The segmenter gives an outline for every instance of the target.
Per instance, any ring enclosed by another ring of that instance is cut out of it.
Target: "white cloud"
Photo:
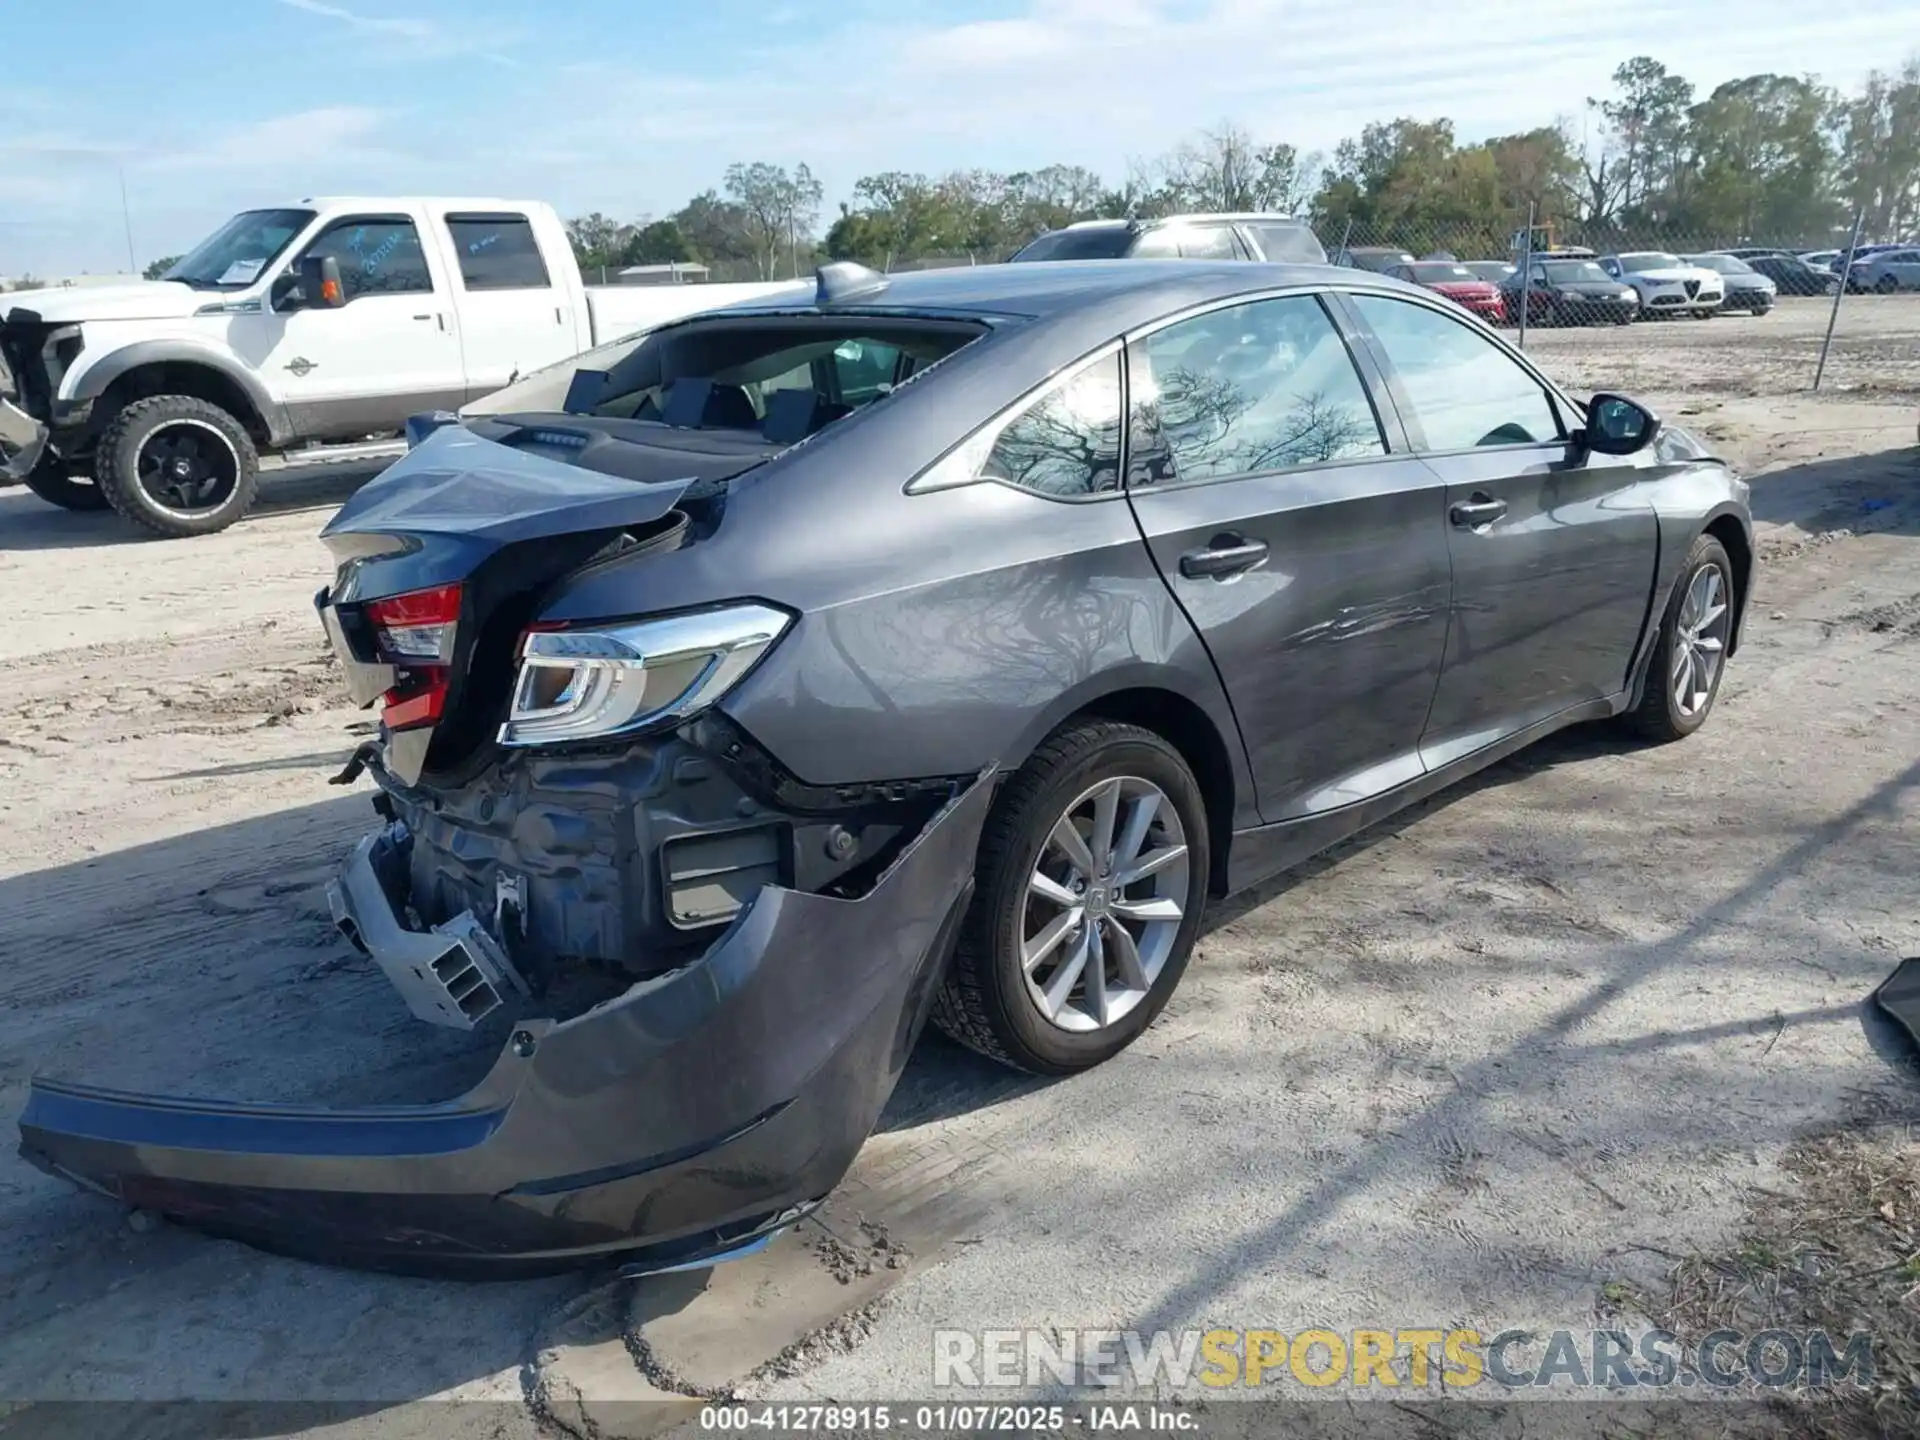
[[[354,90],[323,65],[287,72],[296,111],[221,131],[200,125],[159,136],[129,128],[125,138],[40,133],[65,119],[38,115],[11,129],[39,134],[37,156],[0,137],[0,211],[65,229],[84,253],[112,256],[119,220],[114,158],[125,160],[139,235],[168,250],[189,243],[233,208],[322,191],[510,193],[550,199],[568,213],[662,214],[719,180],[732,160],[807,161],[826,184],[828,214],[860,175],[877,169],[1020,168],[1079,162],[1118,180],[1130,159],[1161,151],[1198,129],[1230,119],[1261,137],[1324,151],[1371,120],[1449,115],[1465,140],[1584,117],[1586,97],[1609,93],[1611,71],[1629,55],[1652,54],[1705,90],[1736,75],[1776,69],[1851,87],[1869,67],[1898,65],[1912,0],[1856,0],[1824,11],[1801,0],[1745,0],[1736,22],[1695,0],[1643,0],[1629,11],[1541,6],[1537,0],[1366,0],[1033,0],[1000,19],[948,22],[887,0],[840,0],[833,27],[755,20],[695,65],[667,66],[642,25],[613,26],[551,14],[538,22],[541,63],[497,72],[437,66],[424,84],[419,59],[444,56],[506,64],[528,34],[476,19],[459,23],[381,14],[324,0],[277,0],[328,24],[354,56],[356,79],[370,62],[392,65],[402,83]],[[86,95],[53,114],[87,114]]]
[[[278,0],[283,6],[341,22],[354,30],[370,34],[395,36],[415,40],[430,40],[436,36],[438,30],[431,22],[401,17],[369,16],[319,0]]]

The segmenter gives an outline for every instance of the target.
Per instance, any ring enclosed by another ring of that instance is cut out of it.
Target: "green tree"
[[[739,207],[711,189],[695,196],[670,217],[698,258],[710,264],[752,260],[753,252],[746,216]]]
[[[620,255],[629,227],[596,211],[586,216],[570,219],[565,222],[566,231],[578,264],[583,272],[595,277],[602,267],[618,266]]]
[[[1828,121],[1837,101],[1831,93],[1805,79],[1765,74],[1727,82],[1689,111],[1688,182],[1683,193],[1674,197],[1671,220],[1682,228],[1723,238],[1789,240],[1823,236],[1839,218],[1833,190],[1833,155],[1828,142]]]
[[[177,254],[156,259],[147,266],[143,272],[143,278],[150,281],[157,280],[176,265],[182,257]]]
[[[1856,211],[1863,214],[1865,234],[1885,240],[1901,239],[1920,229],[1920,54],[1908,59],[1897,74],[1871,73],[1857,95],[1840,104],[1838,117],[1840,131],[1838,188],[1848,220]]]
[[[640,265],[694,262],[700,258],[676,221],[670,217],[640,225],[630,231],[619,250],[619,262],[623,265]]]
[[[1616,163],[1610,204],[1592,217],[1598,219],[1659,217],[1684,191],[1693,85],[1650,57],[1639,56],[1616,67],[1613,77],[1618,92],[1615,98],[1593,102],[1606,123]]]

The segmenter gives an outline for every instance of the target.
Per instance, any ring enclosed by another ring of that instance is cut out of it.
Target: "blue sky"
[[[807,161],[826,184],[829,212],[858,176],[876,169],[1028,168],[1056,161],[1086,164],[1117,180],[1128,164],[1200,128],[1234,120],[1258,136],[1325,150],[1370,119],[1450,114],[1466,139],[1581,116],[1620,59],[1649,52],[1706,88],[1730,76],[1773,69],[1852,87],[1872,65],[1891,69],[1920,42],[1912,0],[1660,0],[1555,7],[1530,0],[970,0],[916,6],[907,0],[733,0],[581,6],[546,0],[0,0],[0,45],[9,76],[0,90],[0,275],[125,269],[119,176],[125,174],[137,261],[184,249],[234,209],[321,193],[465,193],[548,199],[569,214],[597,209],[626,218],[669,212],[736,160]]]

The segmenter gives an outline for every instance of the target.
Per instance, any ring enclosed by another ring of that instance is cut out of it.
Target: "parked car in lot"
[[[1145,220],[1110,219],[1082,221],[1039,236],[1010,257],[1010,262],[1056,261],[1130,258],[1262,261],[1270,263],[1322,263],[1327,254],[1308,224],[1294,217],[1274,214],[1241,213],[1237,214],[1185,214]]]
[[[73,510],[113,509],[151,532],[172,537],[212,533],[236,522],[253,504],[263,453],[326,459],[326,446],[397,435],[408,415],[482,396],[524,373],[664,319],[780,289],[771,285],[585,286],[559,216],[538,202],[407,197],[318,199],[236,215],[155,282],[12,293],[0,301],[0,484],[24,483],[43,499]]]
[[[1641,317],[1686,313],[1707,320],[1724,302],[1724,280],[1714,271],[1682,262],[1678,256],[1665,252],[1631,252],[1603,257],[1597,262],[1607,275],[1633,288],[1639,296]]]
[[[1516,272],[1517,267],[1509,262],[1494,260],[1460,262],[1477,278],[1486,280],[1497,285],[1504,285],[1505,281]]]
[[[1490,323],[1501,324],[1507,320],[1507,311],[1499,287],[1492,282],[1481,278],[1459,262],[1420,261],[1393,267],[1384,273],[1434,291]]]
[[[1639,317],[1640,299],[1636,289],[1613,277],[1592,260],[1547,258],[1530,261],[1525,289],[1528,323],[1578,325],[1605,323],[1626,324]],[[1506,283],[1505,292],[1508,311],[1517,317],[1522,303],[1522,280],[1517,271]]]
[[[1396,247],[1383,247],[1361,246],[1341,250],[1333,258],[1333,263],[1340,266],[1384,274],[1398,266],[1415,263],[1415,258],[1411,253]]]
[[[1800,252],[1798,257],[1811,267],[1832,272],[1842,252],[1838,250],[1818,250],[1807,252]]]
[[[1347,269],[1130,262],[980,267],[893,276],[828,265],[807,303],[745,305],[667,325],[573,378],[563,408],[422,425],[412,452],[354,495],[322,532],[339,570],[315,602],[353,699],[382,706],[379,734],[359,751],[381,818],[329,893],[334,915],[421,1017],[503,1045],[488,1077],[460,1099],[363,1110],[156,1099],[35,1078],[19,1130],[29,1160],[131,1205],[330,1262],[484,1273],[598,1262],[623,1251],[639,1269],[719,1259],[791,1223],[834,1187],[877,1118],[925,1019],[993,1058],[1040,1073],[1076,1072],[1116,1054],[1147,1028],[1182,978],[1208,898],[1244,888],[1568,724],[1616,717],[1655,742],[1685,738],[1706,722],[1741,634],[1754,553],[1746,487],[1690,435],[1616,394],[1575,400],[1497,336],[1427,290]]]
[[[1920,247],[1894,248],[1878,250],[1855,259],[1848,270],[1846,281],[1849,289],[1887,294],[1902,290],[1920,289]]]
[[[1711,252],[1682,257],[1687,264],[1716,273],[1721,277],[1724,295],[1721,311],[1745,310],[1759,317],[1771,312],[1778,296],[1778,288],[1773,281],[1739,258],[1725,253]]]
[[[1753,270],[1774,282],[1778,294],[1802,296],[1830,295],[1838,288],[1839,278],[1828,268],[1815,266],[1789,251],[1741,248],[1724,252],[1741,260]]]

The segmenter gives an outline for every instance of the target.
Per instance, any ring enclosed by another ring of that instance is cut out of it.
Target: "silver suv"
[[[1148,220],[1108,219],[1082,221],[1039,236],[1009,258],[1013,262],[1132,258],[1177,258],[1323,265],[1327,258],[1325,249],[1304,220],[1278,214],[1187,214]]]

